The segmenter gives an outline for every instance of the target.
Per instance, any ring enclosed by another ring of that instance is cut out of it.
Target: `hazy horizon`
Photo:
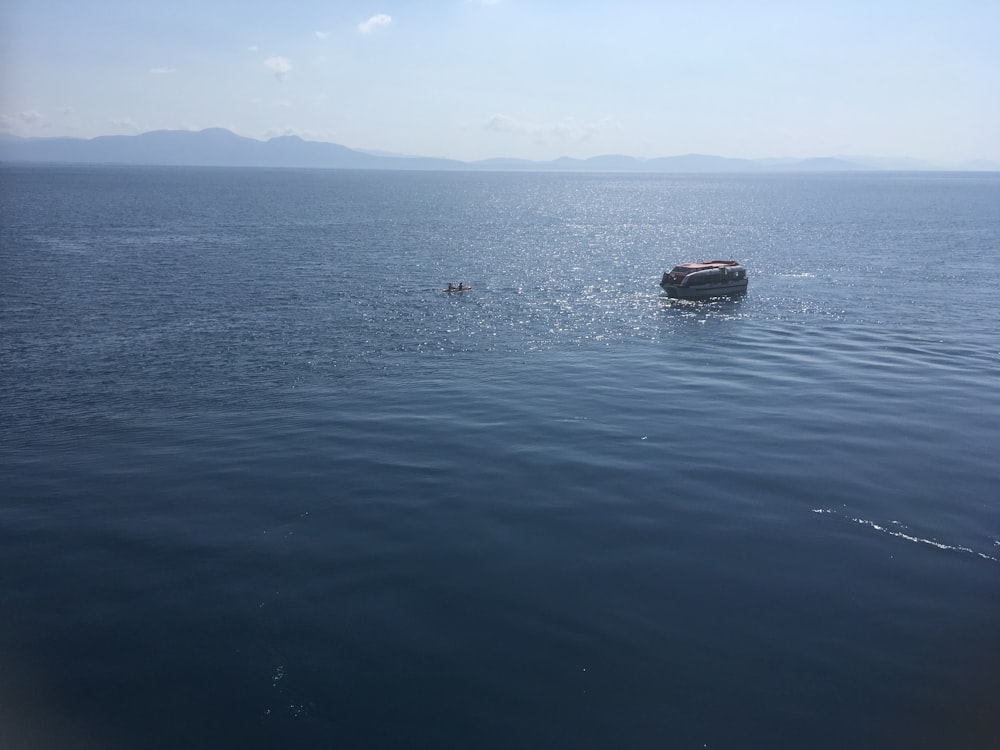
[[[615,3],[518,2],[514,0],[448,0],[418,7],[398,2],[246,6],[232,1],[148,6],[87,0],[69,6],[50,0],[15,0],[0,10],[2,81],[0,97],[0,132],[29,137],[128,135],[163,129],[223,128],[259,140],[286,134],[368,150],[470,161],[494,158],[548,159],[618,154],[647,158],[697,153],[748,159],[848,155],[911,158],[943,163],[1000,159],[1000,48],[1000,7],[968,2],[853,2],[815,8],[790,2],[744,3],[721,1],[670,7],[633,0]]]

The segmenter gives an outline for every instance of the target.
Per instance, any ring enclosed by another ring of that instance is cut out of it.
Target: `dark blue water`
[[[0,462],[0,745],[12,748],[769,748],[996,747],[1000,739],[1000,324],[1000,176],[932,174],[699,177],[5,167],[0,172]],[[656,282],[677,261],[738,258],[752,274],[744,298],[694,303],[661,299]],[[439,289],[464,280],[473,292],[446,296]]]

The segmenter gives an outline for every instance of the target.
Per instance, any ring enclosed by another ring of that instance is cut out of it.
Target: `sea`
[[[23,749],[737,749],[1000,748],[1000,173],[860,173],[681,175],[231,169],[0,165],[0,747]],[[657,282],[679,262],[736,258],[750,274],[746,295],[696,302],[664,298]]]

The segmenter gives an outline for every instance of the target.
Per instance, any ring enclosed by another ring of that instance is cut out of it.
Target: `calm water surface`
[[[1000,730],[1000,481],[996,460],[1000,418],[1000,275],[1000,176],[907,174],[726,177],[393,173],[4,166],[0,174],[0,745],[16,748],[788,748],[998,747]],[[752,273],[748,295],[692,304],[659,297],[658,276],[677,261],[737,257]],[[474,286],[466,295],[440,293],[459,280]]]

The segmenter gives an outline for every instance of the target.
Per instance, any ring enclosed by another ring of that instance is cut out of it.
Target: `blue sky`
[[[168,3],[80,0],[6,0],[0,11],[0,131],[28,136],[127,134],[151,130],[224,127],[255,139],[290,133],[358,148],[468,160],[504,156],[540,159],[615,153],[646,157],[701,153],[750,158],[849,155],[910,156],[948,165],[978,158],[1000,161],[1000,3],[980,0],[807,2],[712,0],[681,2],[522,0],[428,0],[424,2],[258,2],[172,0]]]

